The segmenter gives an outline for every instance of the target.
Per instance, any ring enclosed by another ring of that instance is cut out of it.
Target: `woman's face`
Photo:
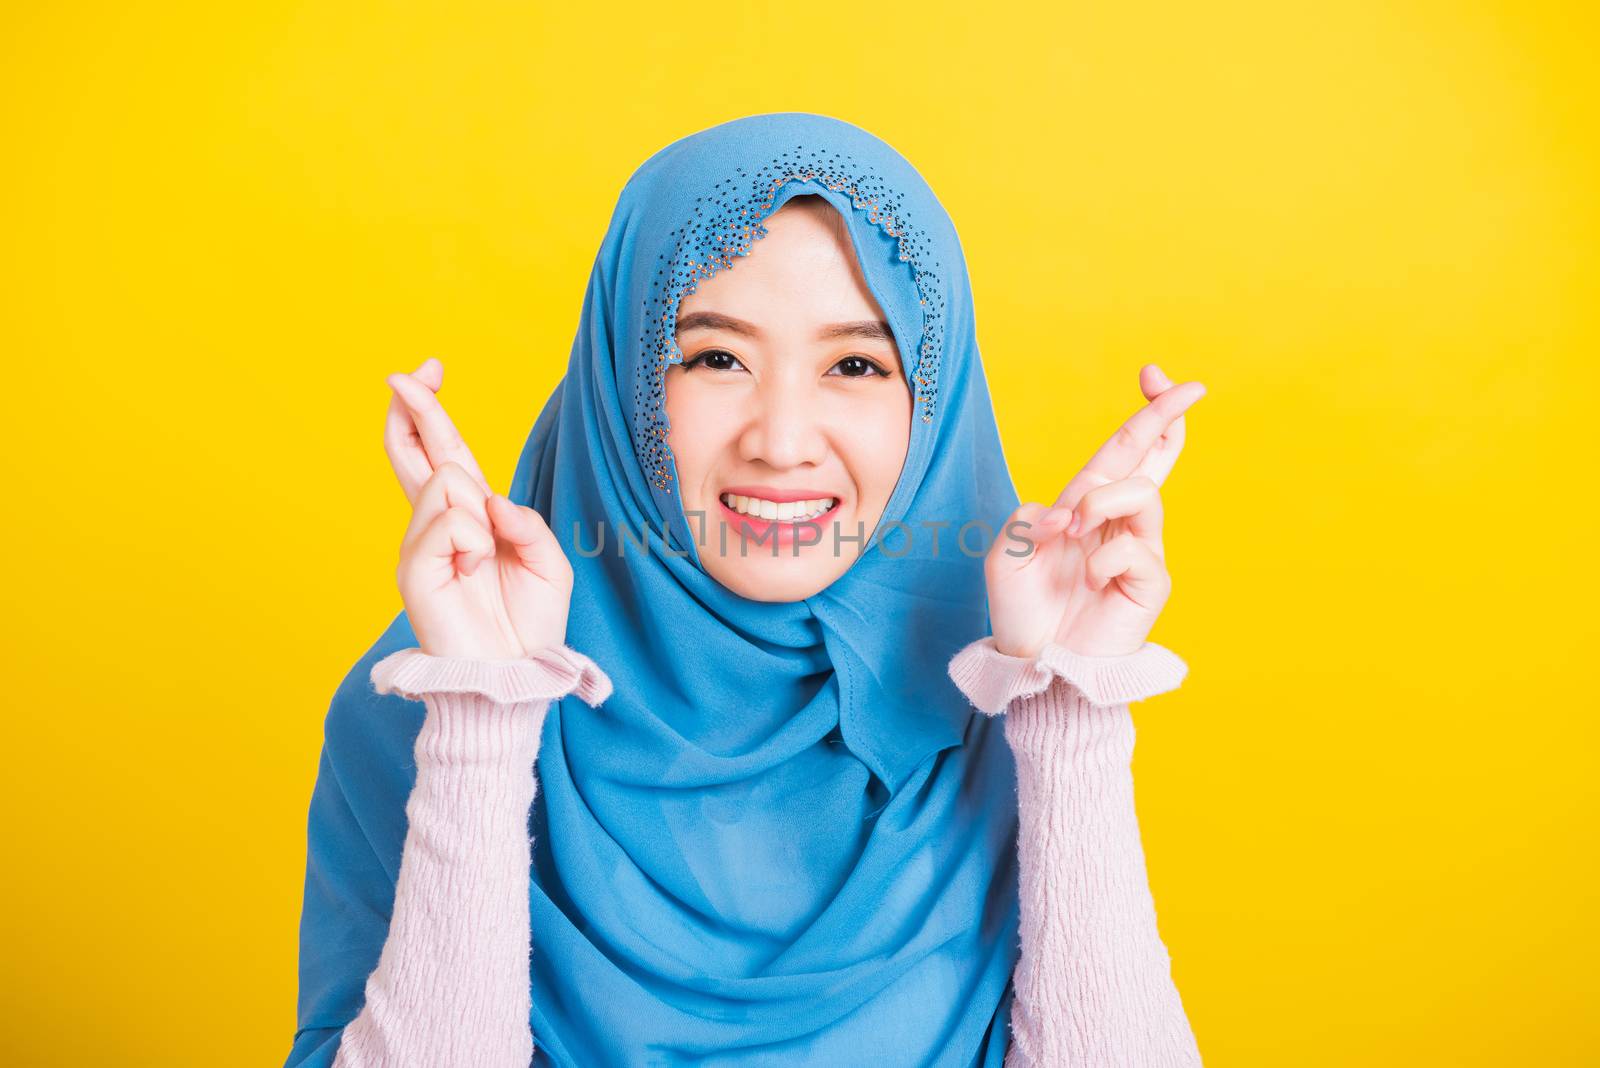
[[[666,407],[682,502],[706,570],[727,588],[754,601],[795,601],[814,595],[845,572],[871,538],[902,469],[909,445],[912,401],[893,334],[864,280],[840,215],[821,197],[801,195],[765,220],[769,234],[679,302],[677,340],[685,361],[666,372]]]

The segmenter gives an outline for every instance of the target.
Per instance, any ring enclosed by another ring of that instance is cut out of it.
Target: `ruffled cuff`
[[[1035,658],[1015,657],[999,652],[991,635],[968,644],[951,659],[948,668],[950,677],[976,708],[990,716],[1004,711],[1014,700],[1044,692],[1059,678],[1077,688],[1091,705],[1110,706],[1130,703],[1178,688],[1188,671],[1186,663],[1167,648],[1147,641],[1135,652],[1120,656],[1094,657],[1077,654],[1056,643],[1047,644]]]
[[[612,683],[598,665],[588,657],[563,645],[540,650],[524,658],[498,659],[429,655],[414,647],[400,650],[375,663],[369,676],[378,694],[394,693],[413,700],[421,700],[424,695],[439,693],[470,693],[482,695],[499,704],[508,704],[548,701],[574,693],[589,706],[598,706],[612,693]]]

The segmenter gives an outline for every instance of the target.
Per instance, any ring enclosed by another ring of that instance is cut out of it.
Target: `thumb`
[[[1006,577],[1021,571],[1030,564],[1043,544],[1061,535],[1072,514],[1071,508],[1051,507],[1035,502],[1024,502],[1015,509],[991,547],[986,562],[987,573],[992,578]]]
[[[538,511],[532,508],[517,505],[498,493],[491,493],[486,499],[486,509],[496,535],[512,547],[523,566],[546,580],[557,582],[570,581],[571,575],[570,565],[554,534]]]

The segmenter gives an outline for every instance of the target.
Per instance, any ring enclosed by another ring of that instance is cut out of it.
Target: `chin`
[[[824,561],[809,560],[804,557],[785,559],[753,556],[743,559],[735,558],[707,557],[702,559],[709,574],[729,590],[749,600],[765,602],[796,602],[814,595],[824,589],[840,576],[833,569],[817,566]]]

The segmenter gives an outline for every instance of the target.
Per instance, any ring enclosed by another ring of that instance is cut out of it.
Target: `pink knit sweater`
[[[986,637],[967,646],[950,661],[950,677],[982,713],[1007,715],[1003,731],[1015,755],[1018,784],[1021,954],[1015,973],[1008,1068],[1062,1068],[1081,1065],[1159,1068],[1199,1065],[1200,1057],[1159,937],[1135,812],[1131,769],[1134,729],[1127,703],[1178,687],[1187,669],[1182,659],[1152,642],[1123,657],[1083,657],[1053,644],[1032,660],[1005,656]],[[549,700],[571,693],[596,706],[612,691],[610,681],[592,660],[564,646],[519,661],[432,657],[413,647],[376,663],[370,676],[378,691],[424,701],[427,712],[415,746],[417,778],[406,807],[408,821],[389,932],[359,1015],[344,1028],[333,1068],[527,1068],[534,1052],[530,1018],[528,873],[532,854],[526,827],[537,784],[532,769]]]

